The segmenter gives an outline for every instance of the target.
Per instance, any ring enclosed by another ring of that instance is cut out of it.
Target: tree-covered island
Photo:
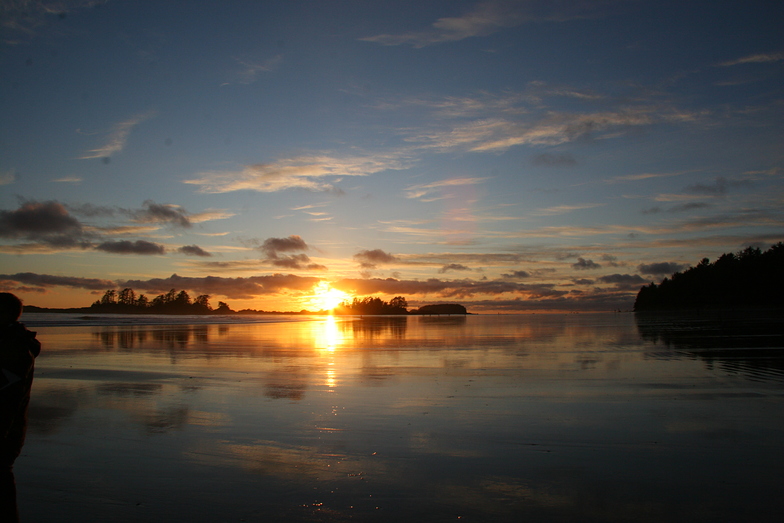
[[[205,294],[199,295],[192,299],[187,291],[174,289],[150,299],[144,294],[137,294],[132,288],[125,288],[121,290],[108,289],[100,299],[95,301],[91,306],[77,309],[45,309],[33,306],[25,307],[30,312],[84,312],[118,314],[168,314],[191,315],[232,314],[325,314],[348,315],[436,315],[469,314],[464,306],[457,304],[440,304],[428,305],[409,311],[406,298],[398,295],[388,302],[376,297],[355,298],[351,301],[344,301],[333,310],[285,312],[248,309],[235,311],[227,303],[220,301],[215,309],[210,302],[211,296]]]
[[[635,301],[634,312],[678,310],[753,309],[784,309],[784,243],[780,242],[763,252],[758,248],[750,247],[737,253],[725,253],[712,263],[705,257],[699,264],[682,272],[676,272],[658,284],[653,283],[640,289]]]

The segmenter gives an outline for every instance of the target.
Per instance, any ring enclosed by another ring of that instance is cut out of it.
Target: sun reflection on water
[[[322,355],[326,360],[326,367],[324,384],[330,389],[334,389],[338,382],[336,368],[336,351],[346,343],[346,335],[338,328],[338,319],[331,315],[326,317],[323,322],[314,323],[314,341],[315,347]]]

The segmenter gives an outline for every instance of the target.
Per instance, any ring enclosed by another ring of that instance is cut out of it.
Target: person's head
[[[7,324],[17,321],[21,315],[23,307],[21,300],[12,293],[0,292],[0,324]]]

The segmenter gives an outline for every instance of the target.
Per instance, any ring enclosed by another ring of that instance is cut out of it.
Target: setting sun
[[[322,281],[314,289],[314,294],[308,297],[307,301],[308,307],[317,310],[332,310],[345,300],[348,300],[351,296],[345,292],[332,288],[328,282]]]

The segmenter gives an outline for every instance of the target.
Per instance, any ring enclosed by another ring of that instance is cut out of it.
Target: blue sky
[[[34,305],[87,306],[107,289],[129,286],[152,297],[176,287],[242,307],[270,310],[318,309],[330,300],[348,296],[405,296],[411,305],[457,301],[476,312],[628,309],[639,287],[708,258],[752,246],[766,248],[784,238],[783,128],[784,4],[777,2],[590,1],[260,2],[23,1],[1,1],[0,92],[0,286]]]

